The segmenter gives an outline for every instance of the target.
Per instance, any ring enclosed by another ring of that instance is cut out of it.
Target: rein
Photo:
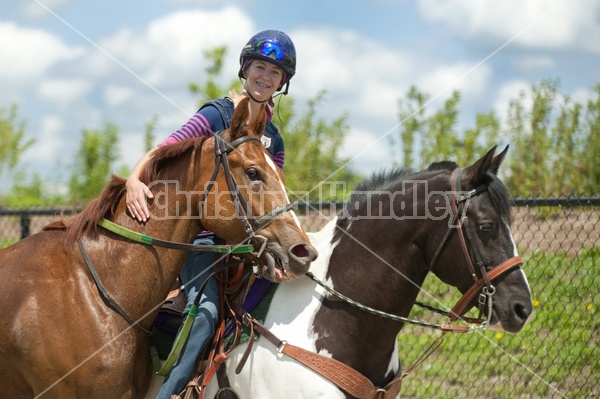
[[[251,244],[244,245],[240,244],[236,245],[197,245],[170,241],[158,239],[152,237],[126,228],[106,219],[101,219],[96,223],[100,226],[118,235],[137,243],[154,246],[187,251],[224,253],[229,254],[241,254],[253,252],[254,248]]]
[[[313,280],[328,292],[334,295],[351,305],[369,313],[382,317],[424,327],[440,330],[446,332],[454,332],[465,333],[471,331],[469,326],[442,324],[429,323],[415,320],[381,311],[364,305],[355,301],[335,290],[319,279],[311,272],[307,272],[306,276]]]

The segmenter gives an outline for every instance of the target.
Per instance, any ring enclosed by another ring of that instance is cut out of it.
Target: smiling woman
[[[221,130],[248,121],[232,119],[243,108],[249,112],[247,120],[254,120],[261,112],[266,112],[265,132],[260,141],[272,157],[266,161],[273,169],[270,173],[280,173],[284,162],[284,143],[279,131],[271,122],[274,93],[283,89],[282,94],[287,94],[290,82],[296,71],[296,49],[288,35],[278,30],[266,30],[253,35],[240,52],[238,77],[243,80],[244,91],[239,95],[233,94],[226,98],[209,101],[178,130],[172,134],[158,147],[148,152],[138,163],[131,173],[126,186],[127,209],[130,215],[141,223],[147,222],[150,218],[148,202],[154,199],[153,193],[140,178],[140,172],[154,153],[163,147],[173,145],[191,137],[211,137]],[[168,399],[174,394],[179,394],[193,376],[197,359],[215,332],[215,326],[220,316],[219,284],[216,277],[208,274],[214,260],[212,254],[191,252],[183,266],[180,276],[185,288],[188,302],[184,314],[184,318],[195,306],[199,308],[184,348],[167,377],[158,395],[158,399]],[[278,256],[264,254],[270,278],[279,281],[287,281],[289,277]],[[216,245],[222,240],[208,228],[196,237],[194,245]],[[260,178],[262,171],[254,167],[244,159],[231,160],[247,168],[247,177],[253,182]],[[203,207],[202,214],[220,215],[220,209]],[[311,257],[316,255],[312,250],[300,255]],[[286,190],[282,184],[280,190]]]

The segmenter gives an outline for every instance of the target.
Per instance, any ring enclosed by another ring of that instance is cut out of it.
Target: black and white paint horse
[[[511,233],[510,199],[506,188],[496,175],[507,149],[494,158],[495,147],[473,165],[462,169],[449,162],[440,163],[420,172],[401,170],[375,175],[360,185],[342,212],[319,232],[309,236],[321,255],[311,268],[312,273],[332,288],[362,305],[384,312],[405,317],[409,315],[426,275],[431,272],[444,282],[467,294],[455,309],[454,320],[478,303],[480,294],[485,294],[491,311],[486,317],[490,327],[516,333],[522,329],[532,314],[531,292]],[[245,344],[233,350],[226,363],[229,382],[241,398],[343,398],[352,397],[327,379],[286,355],[285,346],[290,345],[334,359],[361,373],[376,387],[384,387],[401,374],[396,338],[404,324],[360,309],[330,294],[309,278],[299,278],[295,282],[278,286],[264,324],[281,341],[278,348],[263,335],[255,342],[240,374],[233,372],[243,355]],[[218,389],[217,379],[213,378],[204,398],[213,398]],[[398,393],[370,392],[363,397],[389,397]]]

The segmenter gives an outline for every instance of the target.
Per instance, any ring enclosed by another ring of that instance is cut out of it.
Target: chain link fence
[[[600,197],[583,198],[571,197],[547,199],[515,199],[513,211],[513,232],[520,254],[524,259],[524,270],[531,286],[534,305],[534,313],[530,323],[519,333],[514,335],[492,330],[477,330],[469,334],[446,335],[439,349],[405,379],[401,398],[600,398],[600,260]],[[44,225],[56,219],[58,214],[67,219],[73,210],[0,210],[0,247],[4,247],[40,230]],[[418,326],[406,325],[398,338],[399,355],[405,368],[414,363],[441,334],[437,331],[429,330]],[[313,204],[299,210],[300,219],[307,231],[319,231],[341,208],[341,204]],[[422,288],[449,308],[459,299],[461,295],[429,276]],[[432,322],[446,322],[441,317],[415,306],[410,318]],[[424,302],[431,301],[424,296],[417,299]]]

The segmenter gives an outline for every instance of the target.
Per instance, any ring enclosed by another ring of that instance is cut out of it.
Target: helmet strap
[[[287,95],[288,93],[288,92],[290,81],[288,80],[285,85],[285,87],[283,91],[283,92],[278,93],[277,95],[282,95],[280,94]]]

